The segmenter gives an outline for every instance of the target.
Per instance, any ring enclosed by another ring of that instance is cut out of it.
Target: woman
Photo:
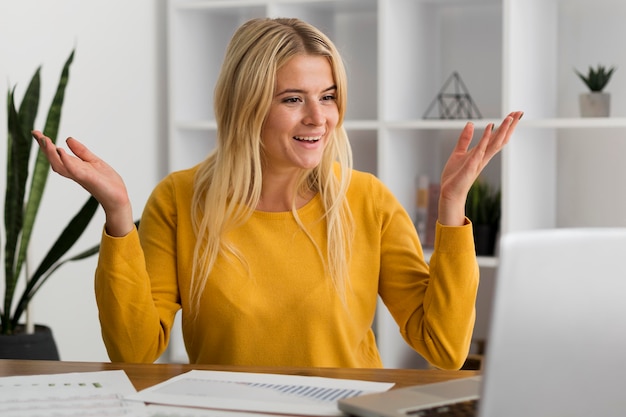
[[[58,148],[39,132],[32,132],[57,173],[76,181],[99,200],[106,214],[95,284],[104,341],[112,361],[152,362],[166,350],[175,313],[182,308],[183,336],[191,363],[285,366],[382,367],[372,328],[378,295],[386,303],[407,342],[437,368],[460,368],[467,354],[473,327],[478,274],[470,221],[464,216],[466,193],[484,167],[509,139],[522,112],[511,113],[495,132],[490,124],[478,144],[469,150],[474,126],[467,124],[442,174],[436,242],[429,269],[411,219],[389,190],[372,175],[353,171],[349,143],[342,123],[346,109],[346,74],[339,55],[331,41],[317,29],[297,19],[254,19],[239,27],[230,42],[214,95],[219,143],[213,153],[198,166],[168,175],[154,190],[142,214],[140,230],[135,229],[127,191],[119,175],[74,138],[66,141],[75,157]]]

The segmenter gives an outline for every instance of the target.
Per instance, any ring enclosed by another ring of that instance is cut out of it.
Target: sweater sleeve
[[[114,362],[154,362],[164,351],[167,346],[175,314],[180,307],[176,280],[174,250],[174,228],[171,189],[165,181],[155,189],[147,203],[140,224],[141,237],[137,228],[124,237],[112,237],[103,232],[95,280],[95,290],[103,338],[110,359]]]
[[[420,242],[410,217],[393,196],[387,194],[379,200],[384,202],[381,211],[381,273],[379,285],[379,292],[383,301],[399,326],[400,332],[405,341],[435,367],[446,369],[459,369],[468,355],[475,319],[475,302],[477,293],[479,274],[474,247],[471,223],[467,219],[465,225],[458,227],[449,227],[437,224],[434,250],[429,263],[424,257]]]

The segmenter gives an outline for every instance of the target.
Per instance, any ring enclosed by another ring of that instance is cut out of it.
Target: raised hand
[[[457,226],[463,224],[465,216],[465,204],[469,190],[484,168],[488,163],[508,142],[518,122],[524,113],[518,110],[506,116],[498,128],[494,130],[493,122],[487,126],[479,142],[473,148],[469,148],[474,132],[474,126],[472,122],[467,123],[461,134],[457,143],[443,170],[441,178],[441,187],[439,203],[439,222],[445,225]]]
[[[105,162],[99,158],[80,142],[73,138],[67,138],[66,143],[73,155],[69,154],[61,148],[57,147],[51,140],[36,130],[31,133],[37,141],[42,151],[49,161],[52,170],[57,173],[76,182],[94,196],[102,206],[106,215],[106,231],[113,236],[123,236],[130,232],[134,226],[131,204],[124,182],[119,174]]]

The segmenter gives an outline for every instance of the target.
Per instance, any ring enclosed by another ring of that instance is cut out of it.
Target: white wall
[[[77,50],[71,70],[60,127],[59,142],[69,135],[80,139],[97,154],[117,169],[126,181],[137,219],[151,190],[164,173],[166,127],[164,2],[152,0],[19,0],[0,0],[0,95],[3,102],[0,113],[0,149],[6,149],[6,92],[9,85],[18,84],[17,97],[21,101],[23,90],[37,67],[42,64],[42,100],[36,127],[41,129],[64,62],[72,49]],[[93,288],[93,278],[96,256],[64,267],[54,274],[34,300],[34,321],[52,326],[62,360],[91,361],[109,360],[101,339]],[[34,233],[32,256],[37,263],[88,196],[84,190],[70,181],[51,174]],[[76,253],[99,242],[104,218],[100,210],[86,233],[70,253]],[[0,155],[0,194],[4,202],[5,166],[5,150]],[[4,243],[4,231],[0,243]]]

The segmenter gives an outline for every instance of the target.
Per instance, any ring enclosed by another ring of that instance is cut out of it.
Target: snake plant
[[[16,332],[22,315],[35,294],[54,271],[67,262],[86,258],[98,252],[98,245],[72,257],[62,259],[82,234],[94,215],[98,206],[97,200],[90,196],[77,214],[72,218],[33,273],[26,276],[29,270],[25,266],[27,259],[28,249],[50,168],[48,160],[35,144],[31,135],[36,117],[40,98],[40,66],[30,81],[18,110],[15,99],[15,86],[9,90],[7,99],[8,117],[6,190],[4,211],[5,240],[4,244],[5,282],[4,304],[0,309],[0,334],[12,334]],[[69,77],[69,70],[74,57],[73,50],[64,65],[56,92],[48,111],[43,133],[55,143],[59,127],[62,106]],[[21,293],[17,293],[18,279],[25,275],[26,282]]]

